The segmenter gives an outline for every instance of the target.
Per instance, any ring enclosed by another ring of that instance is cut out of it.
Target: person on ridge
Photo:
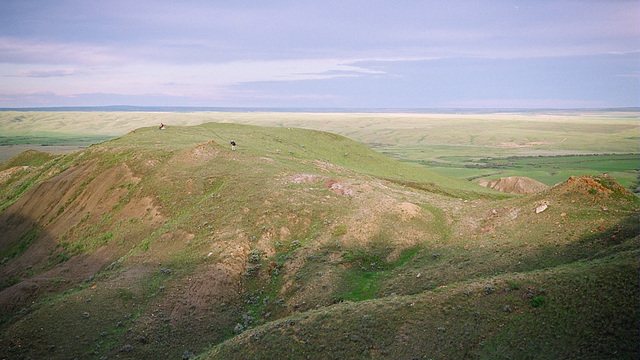
[[[158,128],[161,130],[162,130],[166,129],[163,123],[160,124],[162,125]]]
[[[232,150],[236,150],[235,149],[236,144],[234,140],[231,140],[230,145],[231,143]]]

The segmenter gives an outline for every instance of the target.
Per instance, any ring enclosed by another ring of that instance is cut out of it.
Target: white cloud
[[[353,65],[354,60],[326,59],[303,60],[239,61],[224,63],[198,64],[187,66],[157,63],[143,63],[113,64],[109,66],[94,67],[86,66],[80,69],[68,69],[50,68],[45,65],[7,65],[0,67],[0,75],[5,79],[0,86],[0,93],[23,93],[29,91],[52,92],[62,95],[102,92],[134,95],[147,94],[166,94],[195,96],[200,93],[216,92],[225,87],[243,83],[304,80],[313,80],[381,74],[381,72]]]
[[[19,71],[15,76],[20,77],[34,77],[41,78],[56,77],[69,76],[74,74],[77,72],[73,69],[53,69],[49,70],[23,70]]]
[[[110,63],[117,63],[123,61],[122,57],[113,55],[118,51],[105,47],[92,45],[71,43],[67,42],[48,42],[4,37],[0,37],[0,64],[4,63],[37,64],[79,64],[92,65]]]

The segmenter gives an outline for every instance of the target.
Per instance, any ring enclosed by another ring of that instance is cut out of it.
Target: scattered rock
[[[159,274],[163,274],[168,275],[173,273],[173,270],[171,269],[165,268],[161,268],[158,272]]]
[[[241,333],[244,329],[244,326],[242,324],[238,323],[237,323],[233,330],[234,333],[237,334]]]
[[[195,354],[193,352],[186,350],[185,350],[182,355],[182,360],[187,360],[191,359],[195,357]]]
[[[487,285],[484,287],[484,291],[487,295],[492,293],[496,291],[496,288],[491,285]]]
[[[85,312],[81,315],[85,318],[89,318],[90,317],[90,313],[89,312]]]
[[[548,206],[548,204],[544,203],[536,207],[535,212],[536,210],[536,214],[538,214],[546,210]]]
[[[510,305],[506,305],[503,307],[503,311],[509,313],[511,313],[513,311]]]

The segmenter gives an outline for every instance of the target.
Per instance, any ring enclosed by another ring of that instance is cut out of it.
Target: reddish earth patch
[[[349,196],[353,196],[354,194],[353,190],[349,188],[345,187],[346,186],[342,183],[341,183],[334,179],[329,179],[331,180],[326,181],[324,185],[324,187],[330,190],[336,194],[338,195]]]
[[[572,193],[601,197],[607,197],[615,192],[626,195],[631,195],[631,193],[616,182],[614,178],[604,175],[600,177],[584,176],[576,177],[572,176],[565,182],[557,185],[553,188],[558,194],[567,193]],[[603,181],[608,182],[606,187],[602,184]]]

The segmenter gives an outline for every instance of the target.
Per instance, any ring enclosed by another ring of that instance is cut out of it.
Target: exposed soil
[[[28,169],[30,167],[28,166],[15,166],[8,169],[1,171],[0,172],[0,184],[3,182],[7,181],[13,174],[19,171]]]
[[[548,186],[531,178],[515,176],[508,177],[491,180],[482,179],[477,182],[479,185],[506,193],[525,194],[534,194],[548,189]]]
[[[23,306],[47,291],[55,285],[60,289],[60,284],[72,284],[90,277],[112,262],[122,250],[116,247],[100,246],[88,253],[73,257],[56,267],[56,254],[63,254],[63,249],[59,247],[62,242],[73,243],[75,233],[92,226],[96,226],[102,219],[126,194],[126,188],[118,185],[139,182],[126,165],[122,164],[101,172],[96,165],[87,165],[72,167],[49,180],[39,183],[0,215],[0,227],[5,234],[0,241],[1,246],[10,246],[19,242],[23,233],[32,229],[40,234],[32,245],[27,248],[19,257],[0,268],[0,278],[20,277],[26,280],[0,291],[0,308],[11,309]],[[161,214],[149,198],[136,198],[126,204],[119,216],[136,217],[146,214],[157,222],[161,221]],[[77,241],[89,240],[82,238]]]

